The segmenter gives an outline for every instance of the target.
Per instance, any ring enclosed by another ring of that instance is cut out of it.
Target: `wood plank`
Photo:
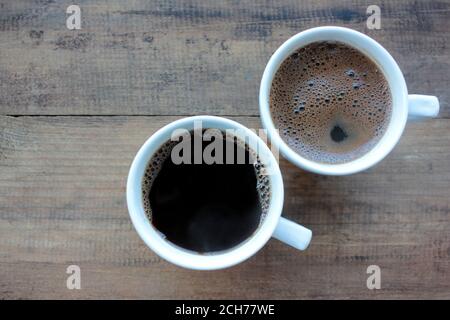
[[[301,253],[272,239],[260,253],[234,268],[211,272],[198,272],[181,269],[161,260],[143,244],[131,224],[125,204],[125,182],[130,163],[139,146],[158,128],[177,118],[164,116],[154,117],[16,117],[0,116],[0,299],[15,298],[323,298],[450,298],[450,200],[448,186],[450,175],[450,122],[444,119],[420,123],[409,124],[401,142],[385,160],[367,172],[345,177],[326,177],[307,173],[281,160],[286,190],[285,215],[311,228],[314,233],[311,248]],[[373,291],[366,289],[366,267],[373,264],[380,265],[382,274],[382,289]],[[66,270],[71,263],[81,266],[82,290],[66,290]],[[259,127],[259,117],[232,117],[250,127]]]
[[[300,31],[314,26],[329,25],[347,26],[369,34],[389,50],[402,68],[411,92],[436,95],[440,98],[442,106],[441,117],[449,117],[450,55],[448,48],[450,37],[449,1],[420,1],[410,0],[382,2],[382,30],[369,30],[365,27],[367,1],[301,1],[294,0],[268,1],[263,4],[250,1],[148,1],[144,0],[128,1],[77,1],[82,10],[82,31],[68,31],[65,26],[67,3],[41,0],[0,2],[0,115],[183,115],[196,114],[237,115],[258,115],[257,99],[260,77],[270,56],[283,41]]]

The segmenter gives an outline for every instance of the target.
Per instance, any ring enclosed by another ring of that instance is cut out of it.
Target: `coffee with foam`
[[[142,192],[143,206],[147,216],[154,227],[169,241],[183,248],[205,254],[210,254],[233,248],[252,236],[264,220],[268,212],[271,194],[269,177],[265,173],[265,166],[255,152],[242,140],[225,132],[221,132],[217,138],[223,141],[223,160],[227,158],[227,153],[232,154],[232,163],[225,162],[209,164],[204,163],[194,164],[194,139],[200,135],[202,153],[212,142],[202,138],[207,133],[191,131],[188,136],[191,146],[191,161],[187,163],[175,164],[172,158],[172,151],[179,142],[170,140],[164,143],[148,162],[142,182]],[[245,155],[246,163],[239,163],[238,156],[241,152]]]
[[[391,115],[392,99],[387,80],[374,62],[356,49],[338,42],[315,42],[297,50],[281,64],[273,80],[270,95],[270,107],[273,123],[280,131],[281,138],[296,152],[306,158],[317,162],[335,164],[348,162],[363,156],[377,144],[385,132]]]

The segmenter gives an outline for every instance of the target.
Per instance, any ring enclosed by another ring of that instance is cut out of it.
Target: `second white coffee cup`
[[[418,120],[437,116],[439,109],[439,103],[437,97],[424,95],[409,95],[403,75],[398,65],[389,53],[377,42],[371,38],[361,33],[351,29],[340,27],[326,26],[309,29],[295,35],[282,44],[271,57],[266,67],[261,80],[259,96],[259,105],[262,124],[265,128],[272,143],[278,147],[282,155],[296,166],[315,173],[327,175],[346,175],[362,171],[369,168],[379,162],[392,150],[399,140],[404,130],[408,118]],[[392,96],[392,114],[386,132],[380,140],[369,152],[357,159],[346,163],[334,164],[320,163],[304,158],[292,149],[283,141],[273,123],[270,112],[270,92],[273,78],[279,67],[285,59],[297,50],[311,43],[325,41],[340,42],[358,50],[374,61],[384,75],[389,85]]]

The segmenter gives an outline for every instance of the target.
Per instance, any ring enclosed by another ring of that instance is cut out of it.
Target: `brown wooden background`
[[[0,299],[35,298],[349,298],[450,298],[450,50],[450,1],[278,1],[137,1],[77,1],[82,11],[82,30],[70,31],[65,28],[66,8],[73,2],[44,0],[0,1]],[[437,95],[442,103],[439,119],[409,124],[399,145],[381,164],[366,172],[346,177],[326,177],[307,173],[281,160],[286,188],[285,215],[313,229],[314,237],[309,250],[301,253],[273,239],[253,258],[235,267],[223,271],[201,272],[185,270],[162,261],[146,247],[132,227],[125,204],[125,183],[129,166],[140,145],[158,128],[181,116],[203,114],[226,116],[252,127],[259,127],[257,96],[260,78],[270,56],[283,41],[301,30],[320,25],[338,25],[350,27],[372,36],[390,51],[404,72],[410,92]],[[382,30],[367,30],[365,10],[369,4],[378,4],[382,10]],[[382,289],[373,291],[366,289],[366,268],[372,264],[380,265],[382,273]],[[71,263],[81,266],[81,290],[66,290],[66,269]]]

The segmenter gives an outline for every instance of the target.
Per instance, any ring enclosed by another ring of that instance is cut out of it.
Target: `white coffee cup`
[[[340,27],[327,26],[309,29],[295,35],[282,44],[271,57],[266,67],[261,80],[259,96],[259,106],[262,123],[272,143],[278,147],[282,155],[296,166],[315,173],[329,175],[347,175],[365,170],[379,162],[392,150],[399,140],[404,130],[408,118],[417,120],[432,117],[436,117],[439,111],[439,102],[437,97],[422,95],[408,95],[406,84],[402,72],[393,58],[381,45],[371,38],[361,33],[351,29]],[[270,114],[270,93],[272,81],[276,72],[283,61],[298,49],[317,41],[337,41],[348,45],[358,50],[375,62],[378,67],[383,73],[389,85],[392,97],[392,114],[386,132],[377,144],[367,153],[359,158],[349,162],[340,164],[329,164],[312,161],[303,157],[293,150],[283,141],[275,127]]]
[[[186,268],[202,270],[208,270],[219,269],[232,266],[245,260],[261,249],[272,236],[298,249],[303,250],[308,246],[312,236],[312,232],[306,228],[291,221],[281,217],[284,199],[284,188],[281,173],[277,161],[265,143],[252,131],[237,122],[224,118],[212,116],[195,116],[181,119],[173,122],[155,132],[142,146],[133,160],[129,173],[127,183],[127,203],[129,212],[133,225],[144,242],[157,254],[168,261]],[[173,132],[177,129],[194,130],[194,124],[200,121],[204,129],[215,128],[223,131],[229,129],[235,130],[236,137],[243,141],[247,141],[252,150],[256,151],[258,155],[268,172],[271,194],[268,212],[258,228],[248,239],[232,249],[209,254],[202,254],[182,248],[170,242],[151,224],[144,211],[142,193],[142,182],[147,164],[152,157],[166,141],[170,140]]]

